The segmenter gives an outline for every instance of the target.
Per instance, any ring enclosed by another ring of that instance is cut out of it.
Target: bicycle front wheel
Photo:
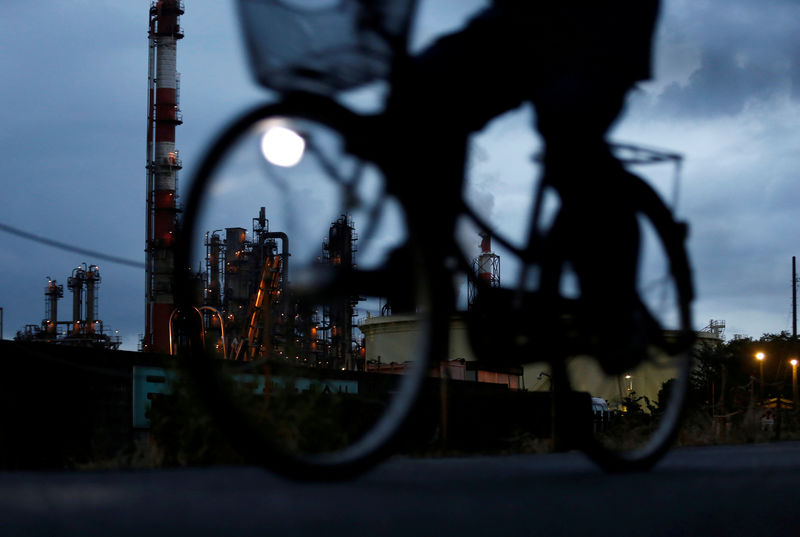
[[[363,118],[324,98],[301,96],[248,112],[224,131],[207,153],[191,186],[176,257],[184,316],[195,316],[203,327],[189,337],[190,347],[183,357],[190,382],[224,443],[241,461],[260,464],[289,477],[319,479],[348,477],[366,469],[397,449],[402,426],[406,423],[425,379],[435,333],[433,296],[401,202],[387,192],[387,181],[379,166],[352,149]]]
[[[572,267],[569,260],[556,255],[543,263],[543,280],[557,286],[561,304],[565,305],[556,322],[560,325],[552,332],[559,334],[561,341],[554,344],[553,369],[557,390],[589,393],[592,397],[592,418],[577,435],[579,446],[604,469],[615,472],[644,470],[656,463],[671,446],[678,432],[687,389],[693,338],[690,306],[693,296],[690,267],[685,249],[686,225],[675,222],[670,211],[648,185],[633,175],[628,175],[639,236],[639,257],[634,278],[636,297],[629,310],[609,304],[586,305],[584,273]],[[575,439],[575,423],[563,423],[571,417],[556,410],[559,429]],[[610,320],[597,317],[615,312],[626,312],[623,317]],[[557,222],[551,233],[556,238],[560,233]],[[619,263],[617,259],[596,260],[600,263]],[[562,252],[562,248],[556,247],[551,251]]]

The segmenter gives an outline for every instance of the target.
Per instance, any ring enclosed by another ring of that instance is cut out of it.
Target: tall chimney
[[[178,17],[184,13],[183,3],[177,0],[160,0],[151,6],[149,16],[148,109],[147,152],[146,275],[146,310],[145,333],[142,347],[144,351],[165,353],[169,352],[169,318],[174,307],[172,280],[174,257],[174,239],[178,209],[176,203],[177,173],[181,166],[178,152],[175,148],[175,127],[183,122],[178,106],[179,78],[176,68],[176,44],[183,36]]]

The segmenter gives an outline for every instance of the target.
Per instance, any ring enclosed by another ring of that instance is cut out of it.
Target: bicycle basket
[[[279,91],[301,90],[330,94],[388,77],[395,54],[404,50],[415,0],[239,0],[239,13],[252,70],[259,83],[265,87]]]

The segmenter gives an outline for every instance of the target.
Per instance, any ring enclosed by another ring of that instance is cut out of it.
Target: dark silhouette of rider
[[[393,93],[398,103],[414,103],[413,116],[432,120],[431,137],[436,137],[436,124],[443,125],[442,132],[463,132],[463,138],[448,136],[417,143],[430,183],[460,189],[461,176],[452,173],[455,156],[464,154],[468,134],[480,129],[491,119],[526,102],[534,103],[537,128],[545,142],[544,179],[556,189],[563,203],[558,225],[561,240],[570,245],[567,254],[579,277],[581,290],[595,331],[609,335],[599,341],[599,350],[617,361],[607,367],[621,371],[632,365],[624,356],[638,354],[637,323],[643,322],[636,306],[635,278],[639,236],[637,223],[625,191],[624,171],[607,146],[606,134],[622,110],[626,96],[637,82],[650,78],[653,32],[659,8],[659,0],[616,0],[612,2],[495,0],[492,5],[472,18],[462,30],[440,38],[415,58]],[[444,209],[432,199],[426,219]],[[454,158],[436,158],[449,151]],[[431,158],[424,157],[427,146]]]

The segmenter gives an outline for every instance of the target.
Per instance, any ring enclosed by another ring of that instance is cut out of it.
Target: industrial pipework
[[[96,319],[97,307],[97,286],[101,280],[98,265],[88,266],[84,263],[73,270],[72,274],[68,279],[68,287],[73,295],[73,311],[71,328],[67,332],[73,336],[80,336],[93,334],[100,329],[102,322]],[[83,315],[85,304],[85,315]]]
[[[176,69],[176,43],[184,36],[179,24],[179,16],[184,13],[183,3],[176,0],[160,0],[151,5],[149,13],[149,34],[147,152],[146,277],[146,308],[145,331],[142,347],[147,352],[169,352],[169,319],[174,306],[172,279],[174,259],[174,243],[178,208],[176,203],[177,171],[182,168],[178,152],[175,148],[175,127],[183,122],[179,107],[179,76]]]
[[[98,318],[98,289],[101,278],[98,266],[84,263],[75,268],[66,283],[72,294],[72,319],[67,321],[58,321],[58,300],[64,296],[64,286],[58,284],[56,280],[48,277],[48,284],[45,288],[45,317],[39,326],[32,324],[25,325],[24,331],[18,332],[14,340],[25,341],[38,341],[66,345],[91,347],[115,350],[122,344],[118,334],[113,336],[104,333],[103,321]],[[65,326],[65,330],[59,330],[59,325]]]

